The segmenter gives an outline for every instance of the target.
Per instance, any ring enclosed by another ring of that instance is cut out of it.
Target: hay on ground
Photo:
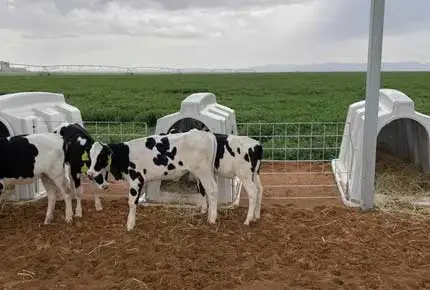
[[[379,149],[377,152],[376,165],[376,176],[375,180],[376,186],[375,204],[380,210],[391,212],[398,212],[421,215],[430,215],[430,206],[415,204],[419,201],[430,197],[430,184],[429,175],[423,172],[420,167],[407,160],[402,159],[388,152]]]

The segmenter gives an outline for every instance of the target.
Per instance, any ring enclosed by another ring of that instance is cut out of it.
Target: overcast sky
[[[367,58],[367,49],[370,0],[0,0],[0,58],[17,63],[40,64],[89,64],[185,67],[212,67],[223,68],[244,67],[268,64],[302,64],[328,62],[365,62]],[[397,61],[413,61],[430,62],[430,0],[386,0],[385,33],[383,51],[383,60],[388,62]]]

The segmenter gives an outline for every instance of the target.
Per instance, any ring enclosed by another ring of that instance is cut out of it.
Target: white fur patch
[[[77,139],[77,142],[82,146],[84,146],[86,144],[87,140],[86,138],[83,138],[79,136]]]

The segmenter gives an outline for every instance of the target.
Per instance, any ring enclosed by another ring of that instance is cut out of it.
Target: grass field
[[[196,92],[208,91],[216,94],[218,102],[235,109],[238,122],[255,122],[344,121],[348,105],[364,97],[365,91],[365,73],[274,73],[266,74],[158,75],[96,75],[0,76],[0,93],[40,90],[65,93],[69,103],[79,108],[85,120],[134,121],[145,121],[151,127],[157,118],[178,110],[183,99],[190,94]],[[383,73],[383,87],[395,88],[405,92],[415,100],[417,108],[425,113],[430,113],[430,103],[427,98],[430,87],[430,73]]]
[[[210,74],[140,75],[30,75],[0,76],[0,94],[24,91],[37,91],[62,92],[69,103],[79,108],[85,121],[135,121],[146,122],[149,127],[154,126],[157,118],[179,110],[181,101],[191,93],[208,91],[216,94],[218,102],[235,110],[238,123],[259,122],[344,122],[349,104],[365,98],[365,73],[284,73],[256,74]],[[282,148],[268,151],[266,157],[288,159],[330,158],[335,154],[341,138],[343,127],[330,124],[296,126],[283,124],[267,124],[262,126],[258,125],[247,128],[239,128],[239,133],[257,136],[264,135],[263,142],[271,148]],[[412,72],[403,73],[382,73],[383,87],[399,89],[412,97],[419,111],[430,114],[429,94],[430,90],[430,73]],[[333,135],[328,137],[321,138],[309,136],[308,135]],[[269,138],[277,134],[280,138]],[[297,139],[298,135],[307,137]],[[328,148],[323,150],[317,148]]]

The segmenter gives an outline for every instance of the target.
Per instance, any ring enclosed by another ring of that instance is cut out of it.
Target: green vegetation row
[[[245,134],[261,140],[265,146],[265,158],[287,160],[328,160],[337,156],[343,132],[343,125],[349,104],[364,99],[365,93],[365,73],[354,73],[283,73],[213,74],[137,75],[18,75],[0,76],[0,94],[28,91],[40,91],[59,92],[65,95],[68,103],[80,109],[84,120],[89,121],[146,122],[146,124],[132,124],[133,128],[98,125],[98,129],[89,123],[88,128],[98,138],[108,142],[123,141],[152,133],[157,118],[178,111],[182,100],[192,93],[201,92],[211,92],[215,94],[218,102],[235,110],[238,123],[256,123],[252,125],[239,126],[239,134]],[[385,72],[382,76],[383,87],[399,89],[415,100],[416,110],[430,115],[430,72]],[[328,123],[316,125],[320,122],[341,122],[335,125]],[[261,125],[257,123],[276,123]],[[303,125],[312,121],[312,125]]]
[[[365,97],[365,73],[245,73],[243,74],[195,74],[149,75],[48,75],[0,76],[0,94],[22,91],[37,91],[62,92],[66,97],[68,102],[81,110],[83,119],[95,121],[136,121],[147,122],[149,126],[154,126],[157,118],[179,110],[181,101],[191,93],[208,91],[216,94],[218,102],[235,110],[238,122],[293,122],[326,121],[345,121],[348,105]],[[403,91],[415,100],[417,108],[423,112],[430,114],[429,92],[430,88],[430,73],[414,72],[396,73],[383,73],[382,79],[384,87],[396,88]]]

